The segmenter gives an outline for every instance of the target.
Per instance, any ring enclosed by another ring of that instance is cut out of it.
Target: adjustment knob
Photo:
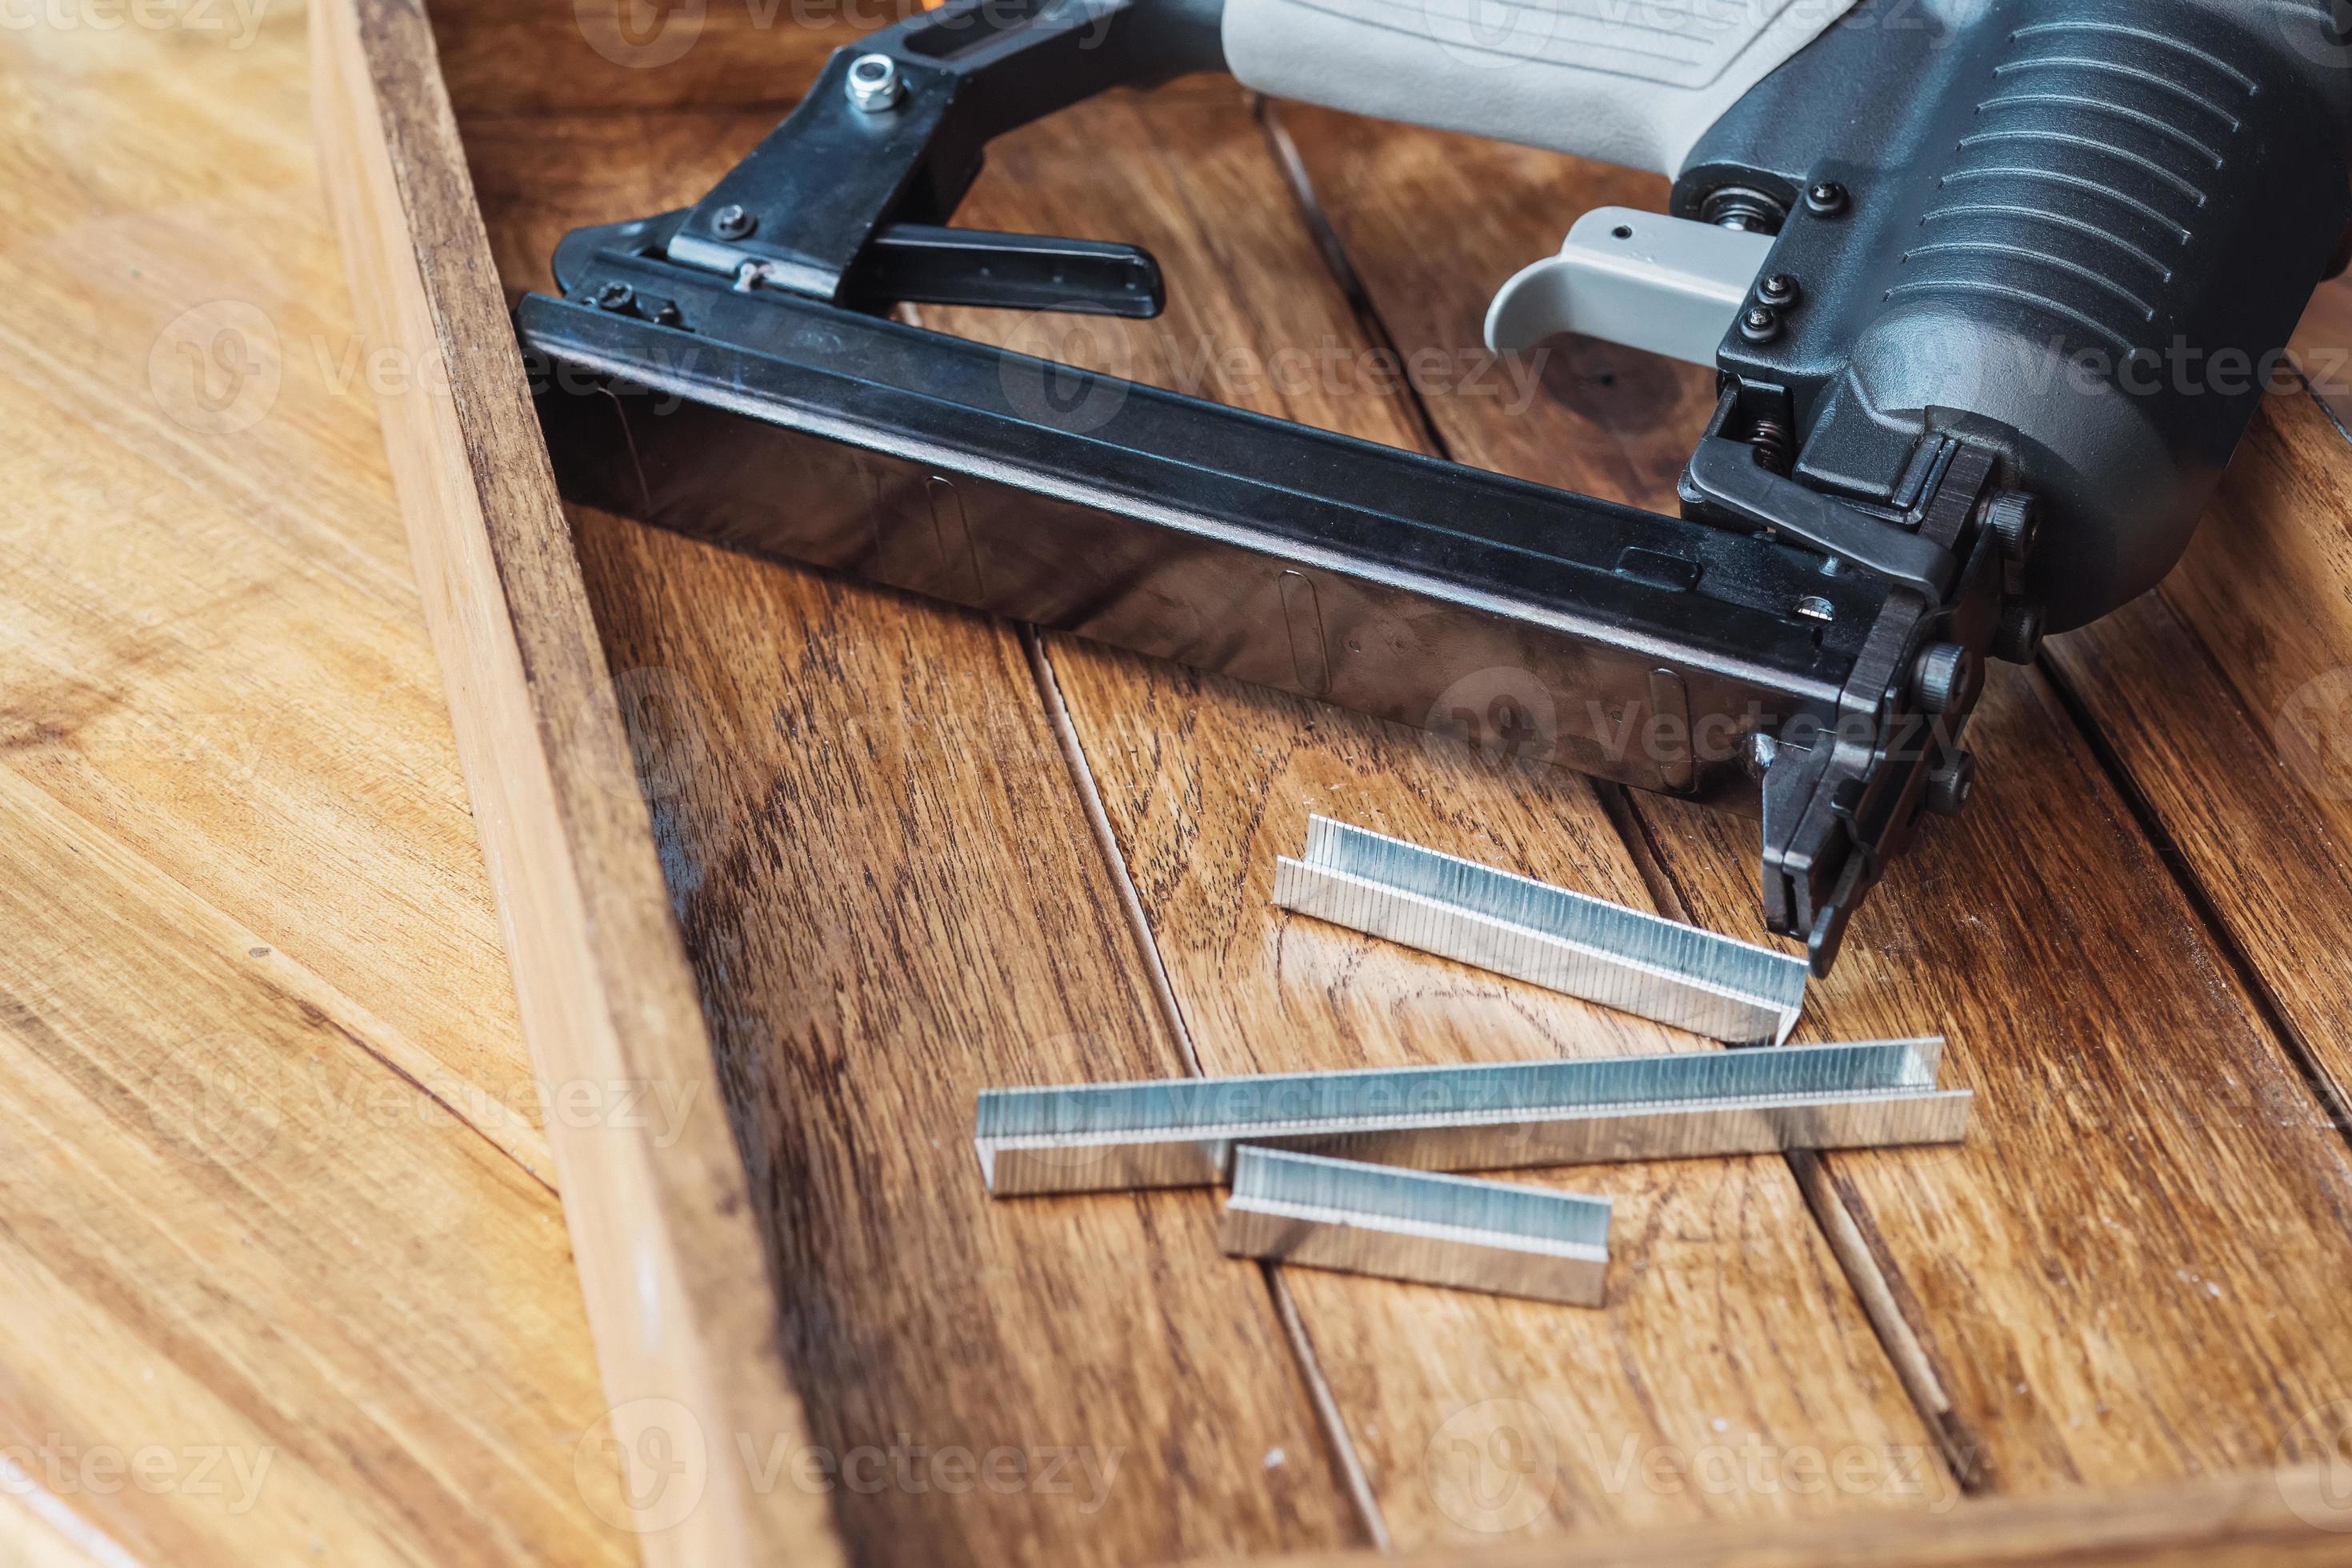
[[[1935,814],[1949,817],[1958,816],[1966,805],[1973,788],[1976,762],[1973,752],[1958,752],[1950,762],[1931,770],[1927,779],[1923,802]]]
[[[1977,674],[1977,659],[1969,650],[1959,645],[1947,643],[1932,646],[1920,658],[1914,671],[1914,694],[1923,710],[1931,715],[1941,715],[1964,706],[1973,695],[1972,686]]]
[[[2040,512],[2037,500],[2028,492],[2004,489],[1994,494],[1984,502],[1983,521],[2000,542],[2005,557],[2012,563],[2021,564],[2030,560],[2039,541]]]
[[[2037,657],[2044,631],[2044,614],[2040,605],[2026,599],[2013,597],[2004,600],[1991,649],[1995,657],[2014,664],[2029,664]]]

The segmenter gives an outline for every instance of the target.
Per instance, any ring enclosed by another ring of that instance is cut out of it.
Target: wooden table
[[[807,1449],[741,1433],[754,1476],[818,1494],[855,1560],[1116,1562],[1383,1543],[1405,1548],[1721,1524],[1760,1544],[1791,1520],[1938,1517],[1955,1502],[2177,1483],[2320,1456],[2352,1400],[2352,1157],[2336,1125],[2352,1076],[2352,445],[2317,396],[2275,397],[2191,560],[2160,595],[1998,677],[1978,729],[1983,787],[1880,893],[1806,1017],[1807,1038],[1943,1033],[1980,1113],[1966,1150],[1580,1171],[1618,1204],[1611,1307],[1589,1313],[1222,1260],[1203,1195],[990,1205],[965,1150],[972,1091],[989,1082],[1528,1057],[1696,1042],[1269,910],[1270,868],[1315,810],[1753,936],[1752,825],[1517,766],[1305,702],[714,551],[593,515],[573,520],[743,1141]],[[601,1560],[633,1554],[548,1155],[547,1115],[620,1115],[616,1105],[539,1102],[376,433],[374,399],[415,395],[414,367],[354,336],[305,124],[301,17],[271,10],[254,27],[44,26],[6,35],[8,520],[1,955],[11,1137],[0,1145],[0,1552],[28,1561]],[[1003,143],[962,221],[1146,243],[1171,278],[1160,323],[1024,323],[1032,345],[1291,417],[1647,505],[1665,505],[1708,379],[1591,342],[1557,343],[1536,369],[1462,356],[1491,286],[1599,202],[1657,205],[1661,183],[1539,154],[1263,103],[1211,80],[1101,101]],[[696,48],[655,70],[583,52],[570,7],[442,6],[441,55],[506,285],[535,288],[564,227],[690,199],[769,127],[839,33],[713,5]],[[2315,372],[2352,341],[2352,291],[2324,297],[2303,345]],[[942,313],[975,337],[1007,331],[1000,317]]]

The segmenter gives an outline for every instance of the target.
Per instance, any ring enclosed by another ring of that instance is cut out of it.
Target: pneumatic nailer
[[[2329,0],[950,0],[835,54],[791,115],[691,208],[574,231],[554,258],[558,294],[525,298],[517,313],[562,486],[573,499],[743,548],[820,565],[1418,725],[1443,723],[1448,692],[1482,670],[1516,670],[1549,695],[1551,760],[1649,791],[1760,804],[1765,913],[1826,973],[1853,910],[1926,812],[1960,811],[1973,774],[1964,733],[1990,659],[2030,660],[2043,631],[2082,626],[2154,585],[2179,558],[2316,284],[2340,266],[2352,220],[2352,43]],[[1150,317],[1164,298],[1157,264],[1134,246],[951,227],[990,139],[1100,91],[1218,69],[1265,93],[1628,163],[1673,176],[1670,212],[1597,211],[1499,290],[1486,326],[1497,353],[1570,331],[1714,366],[1720,396],[1681,478],[1679,516],[1656,515],[1029,358],[893,320],[902,301]]]

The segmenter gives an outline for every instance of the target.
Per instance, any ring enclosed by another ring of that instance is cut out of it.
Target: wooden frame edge
[[[657,1143],[650,1128],[550,1124],[564,1210],[610,1414],[581,1441],[614,1441],[643,1556],[650,1563],[837,1564],[845,1561],[825,1498],[786,1486],[761,1489],[735,1458],[739,1438],[805,1445],[805,1421],[779,1348],[776,1302],[692,974],[671,910],[625,727],[537,421],[421,0],[316,0],[310,16],[313,116],[325,184],[362,332],[410,359],[409,392],[379,400],[383,433],[506,942],[533,1069],[543,1088],[659,1083],[686,1114]]]
[[[2352,1488],[2327,1468],[2293,1468],[2191,1479],[2162,1489],[2062,1492],[2042,1497],[1969,1499],[1944,1511],[1908,1510],[1646,1530],[1606,1539],[1549,1538],[1509,1543],[1422,1550],[1398,1556],[1364,1552],[1257,1558],[1254,1568],[2289,1568],[2352,1563]]]

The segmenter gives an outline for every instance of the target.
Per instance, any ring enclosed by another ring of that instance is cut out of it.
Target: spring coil
[[[1750,440],[1758,464],[1771,472],[1784,475],[1789,471],[1794,454],[1792,436],[1788,426],[1777,419],[1767,417],[1756,419]]]

